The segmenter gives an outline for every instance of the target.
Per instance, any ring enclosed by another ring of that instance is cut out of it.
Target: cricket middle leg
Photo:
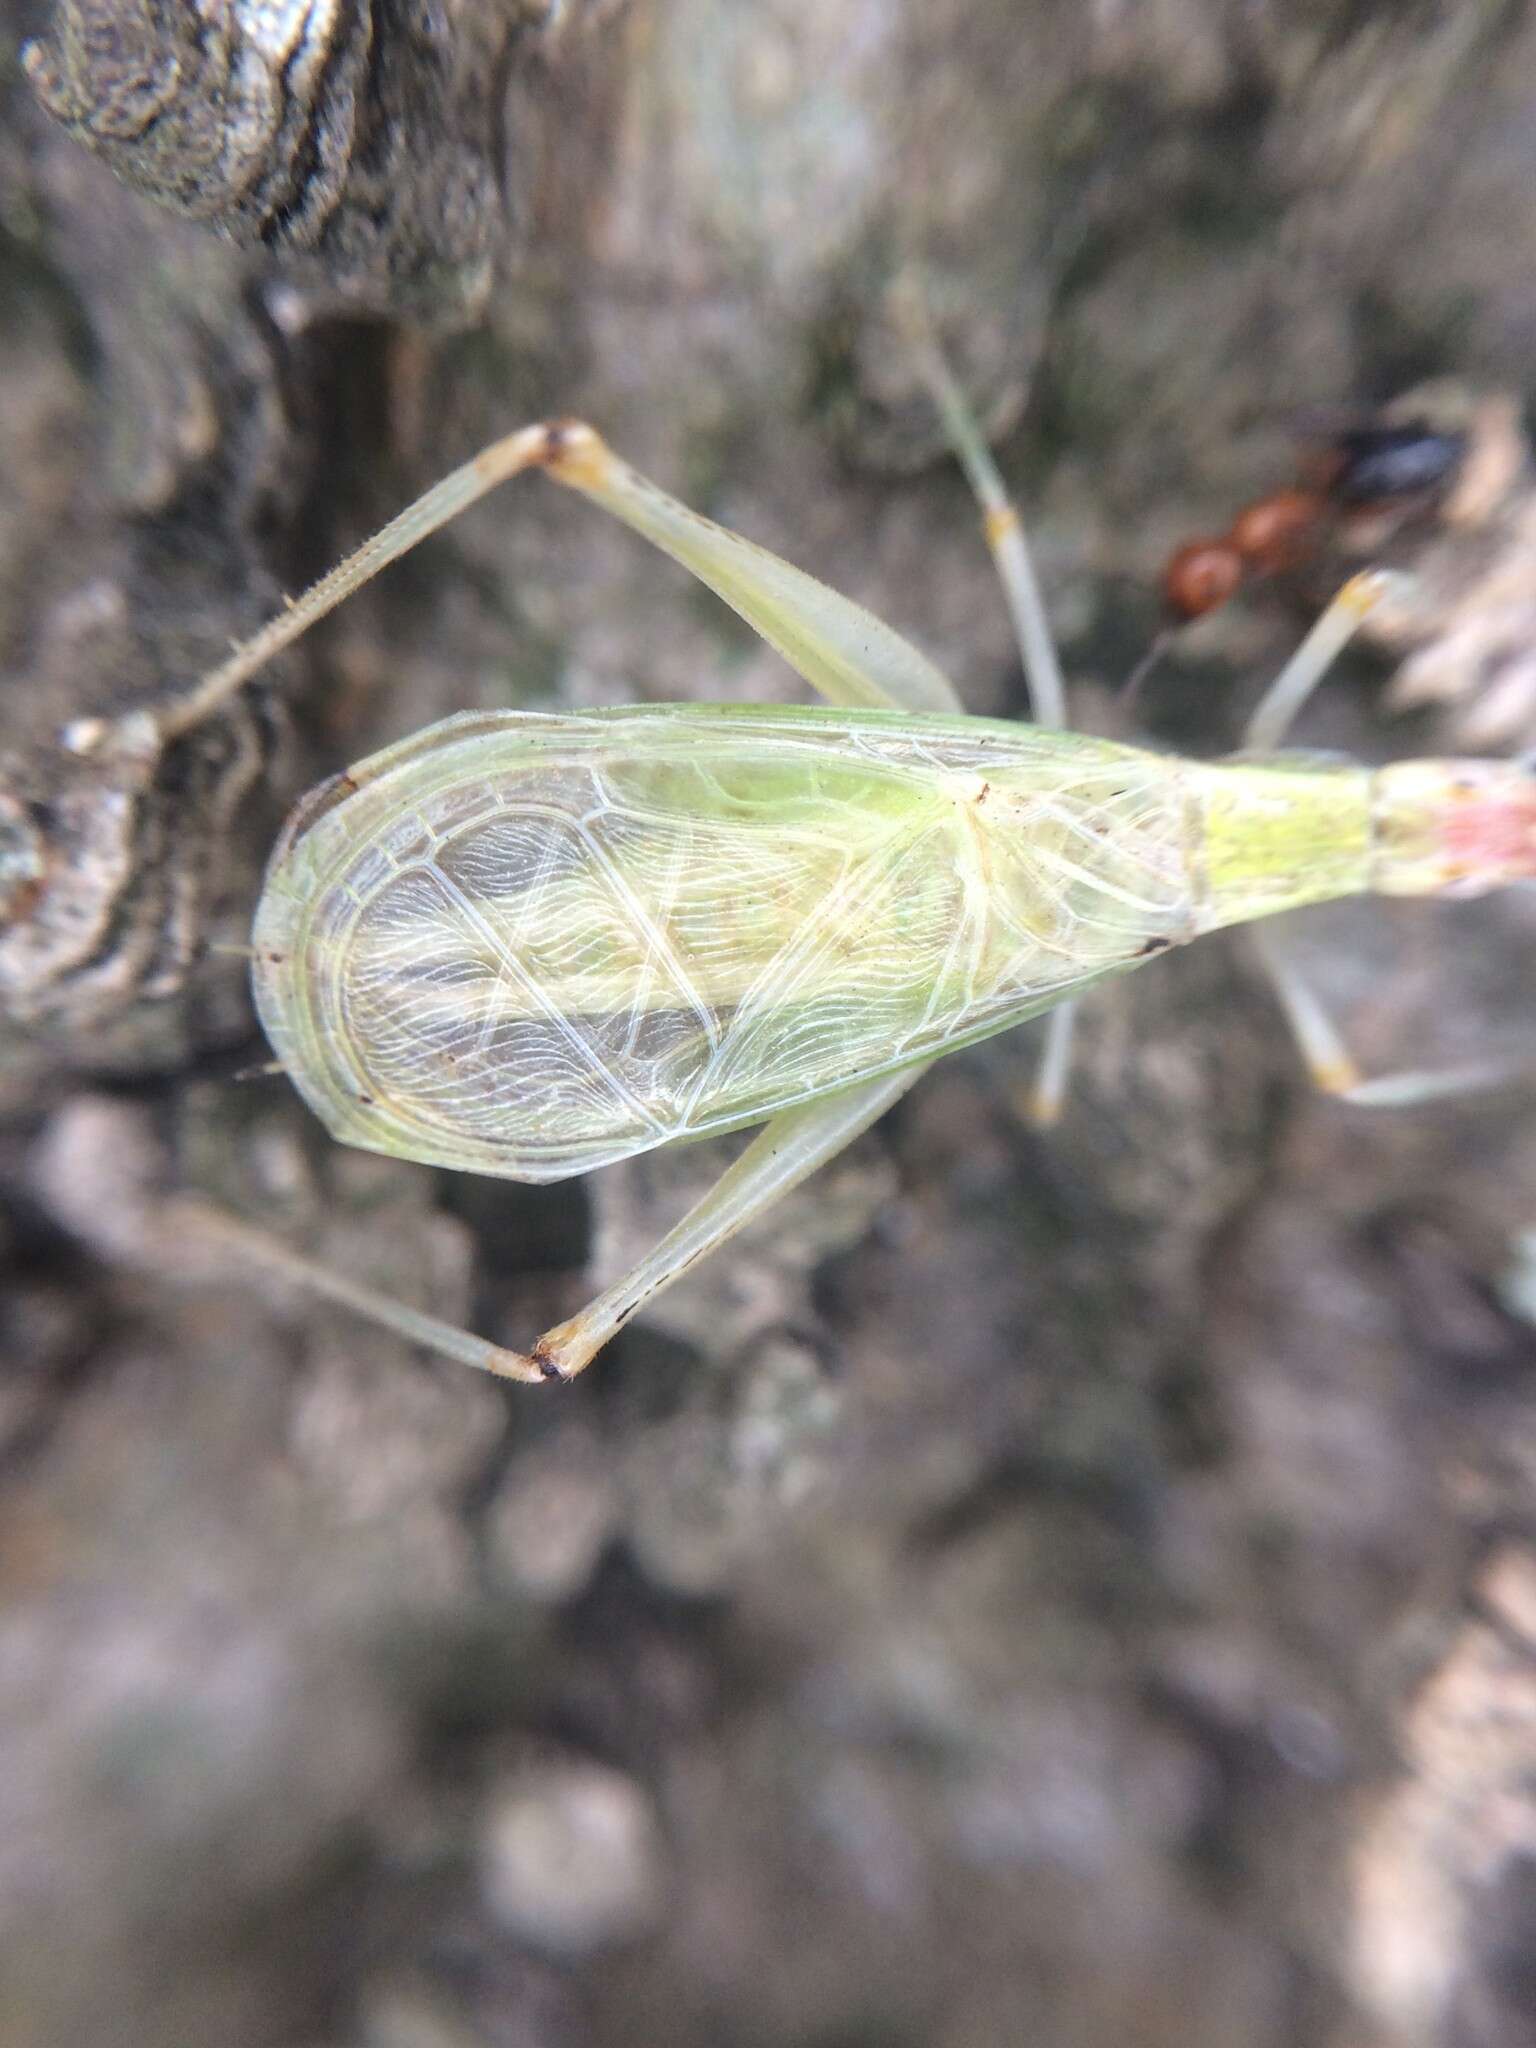
[[[1034,723],[1063,730],[1070,725],[1063,673],[1021,517],[1007,490],[978,421],[939,346],[918,286],[907,297],[904,310],[919,368],[933,398],[953,450],[979,504],[983,534],[997,570],[1017,642]],[[1027,1099],[1027,1120],[1037,1128],[1050,1127],[1061,1117],[1070,1083],[1077,1002],[1065,1001],[1048,1013],[1036,1078]]]
[[[872,1124],[925,1070],[919,1067],[855,1084],[835,1094],[776,1116],[760,1130],[733,1164],[656,1245],[576,1315],[540,1336],[527,1353],[508,1349],[347,1277],[199,1196],[173,1197],[161,1215],[162,1229],[180,1242],[189,1236],[282,1283],[298,1285],[433,1353],[497,1377],[533,1384],[565,1381],[575,1377],[630,1318],[697,1263],[823,1165]]]

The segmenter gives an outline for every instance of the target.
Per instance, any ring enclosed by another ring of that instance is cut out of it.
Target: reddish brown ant
[[[1439,402],[1421,409],[1415,394],[1371,419],[1337,425],[1301,454],[1293,482],[1241,507],[1224,534],[1189,540],[1168,559],[1160,580],[1164,624],[1121,692],[1123,702],[1133,698],[1178,629],[1223,607],[1246,583],[1304,569],[1334,541],[1355,558],[1373,555],[1403,527],[1429,513],[1439,514],[1461,492],[1465,474],[1476,468],[1470,424],[1464,428],[1460,412],[1437,422],[1435,412],[1447,403],[1437,387],[1422,387],[1425,397]]]
[[[1295,483],[1249,503],[1238,512],[1225,534],[1188,541],[1171,556],[1160,579],[1163,603],[1170,625],[1184,625],[1220,607],[1249,579],[1282,573],[1300,567],[1318,548],[1332,526],[1362,513],[1389,515],[1394,522],[1430,507],[1455,481],[1466,453],[1466,434],[1440,430],[1421,418],[1400,422],[1380,421],[1343,430],[1302,459]]]

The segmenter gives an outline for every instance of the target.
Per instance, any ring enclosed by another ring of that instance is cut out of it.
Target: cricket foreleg
[[[1471,1064],[1439,1070],[1404,1070],[1371,1078],[1363,1075],[1341,1035],[1310,986],[1262,927],[1253,927],[1245,935],[1276,996],[1312,1081],[1321,1091],[1361,1107],[1403,1107],[1492,1088],[1523,1077],[1518,1069],[1493,1063]]]
[[[638,1309],[846,1146],[910,1086],[924,1069],[915,1068],[851,1086],[835,1095],[779,1115],[767,1123],[715,1185],[649,1253],[577,1315],[546,1333],[525,1353],[503,1348],[353,1280],[201,1198],[181,1198],[168,1205],[165,1221],[173,1235],[232,1253],[238,1262],[315,1293],[431,1352],[496,1376],[531,1383],[566,1380],[579,1373]]]

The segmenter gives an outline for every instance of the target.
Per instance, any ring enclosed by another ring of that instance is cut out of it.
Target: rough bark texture
[[[713,1147],[639,1161],[567,1192],[471,1183],[326,1147],[280,1080],[234,1081],[260,1058],[236,960],[265,843],[300,788],[383,741],[466,705],[780,695],[786,674],[667,566],[538,479],[516,485],[357,599],[214,725],[168,748],[145,721],[272,605],[480,441],[545,411],[578,412],[694,503],[833,578],[924,643],[987,712],[1021,705],[1008,629],[972,516],[887,317],[891,276],[915,251],[1023,502],[1088,723],[1147,638],[1162,557],[1289,473],[1294,418],[1445,373],[1529,398],[1536,343],[1536,22],[1508,0],[1185,0],[588,6],[548,24],[497,5],[203,8],[195,49],[174,45],[188,9],[61,4],[9,10],[0,62],[0,899],[0,1111],[0,2036],[10,2048],[733,2045],[1513,2048],[1536,2033],[1536,1279],[1536,1116],[1530,1090],[1372,1116],[1313,1100],[1239,946],[1211,943],[1095,1002],[1069,1120],[1048,1138],[1025,1127],[1029,1032],[954,1058],[833,1170],[670,1296],[572,1391],[500,1391],[323,1309],[206,1269],[155,1225],[164,1193],[199,1188],[380,1283],[522,1343],[651,1237],[719,1168]],[[1474,905],[1338,910],[1294,939],[1373,1068],[1530,1054],[1536,914],[1515,895]],[[1212,620],[1146,701],[1160,739],[1217,752],[1297,623],[1274,599]],[[1307,741],[1375,757],[1432,746],[1433,722],[1388,719],[1367,661],[1309,714]]]

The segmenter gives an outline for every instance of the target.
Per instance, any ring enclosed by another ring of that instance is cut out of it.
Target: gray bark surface
[[[5,2048],[227,2048],[985,2047],[1514,2048],[1536,2036],[1536,1100],[1529,1086],[1395,1114],[1316,1100],[1241,945],[1209,941],[1093,999],[1067,1121],[1031,1132],[1032,1031],[954,1057],[833,1168],[666,1298],[571,1390],[502,1389],[207,1259],[167,1227],[167,1197],[197,1189],[354,1273],[517,1345],[574,1308],[705,1188],[731,1145],[643,1158],[566,1190],[477,1183],[330,1147],[280,1078],[235,1079],[261,1059],[239,957],[265,849],[303,788],[389,740],[467,706],[783,696],[792,679],[668,564],[538,477],[515,483],[357,597],[203,730],[164,746],[152,723],[228,645],[452,464],[516,423],[570,412],[696,506],[836,582],[930,651],[978,712],[1023,708],[1007,622],[974,517],[890,318],[891,281],[913,254],[1025,510],[1084,723],[1097,725],[1152,629],[1160,563],[1292,472],[1296,424],[1443,375],[1529,402],[1536,379],[1536,22],[1525,5],[1221,0],[611,5],[130,5],[67,0],[7,9],[0,69],[0,2032]],[[1298,922],[1293,942],[1372,1069],[1531,1057],[1536,907],[1519,892],[1474,903],[1348,906]],[[1169,747],[1220,753],[1305,618],[1274,591],[1210,620],[1146,693],[1148,726]],[[1389,712],[1384,659],[1361,658],[1308,714],[1302,741],[1380,759],[1445,745],[1447,711]],[[1436,691],[1466,717],[1496,667],[1502,731],[1530,740],[1521,633],[1466,649],[1446,625]],[[1536,578],[1506,553],[1513,619]]]

